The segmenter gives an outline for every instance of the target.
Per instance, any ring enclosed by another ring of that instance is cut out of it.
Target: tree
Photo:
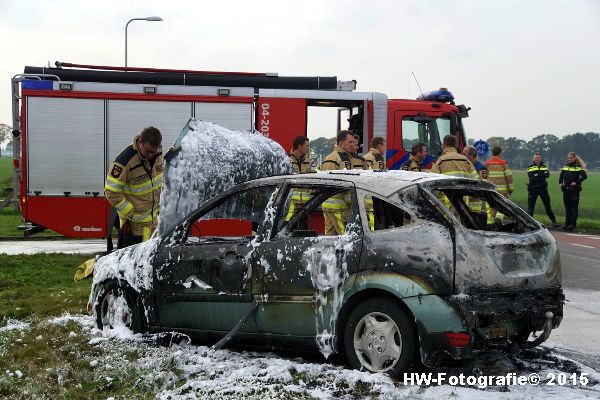
[[[1,144],[11,138],[12,129],[9,125],[2,123],[0,125],[0,144]],[[1,155],[1,146],[0,148],[0,157]]]
[[[505,139],[502,137],[491,137],[487,140],[488,146],[489,144],[490,149],[496,146],[500,146],[500,147],[504,148],[505,144]]]
[[[334,147],[334,143],[335,139],[330,139],[322,137],[310,141],[310,145],[311,151],[316,154],[321,155],[322,159],[325,159],[327,155],[328,155],[333,151]]]

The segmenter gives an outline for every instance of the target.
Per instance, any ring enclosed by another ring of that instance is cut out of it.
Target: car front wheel
[[[384,372],[394,376],[398,376],[409,369],[412,363],[415,352],[416,337],[412,324],[403,311],[393,302],[384,298],[373,298],[360,303],[351,313],[346,324],[344,334],[344,343],[346,355],[349,363],[355,369],[366,369],[372,372]]]
[[[142,324],[141,311],[138,305],[137,296],[135,292],[126,284],[115,281],[110,281],[101,287],[98,293],[95,308],[96,324],[99,330],[110,329],[116,329],[120,327],[124,327],[135,333],[142,332]]]

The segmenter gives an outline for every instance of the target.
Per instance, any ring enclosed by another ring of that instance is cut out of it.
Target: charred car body
[[[491,343],[510,342],[532,347],[542,342],[561,322],[563,299],[559,254],[552,234],[515,205],[497,193],[491,183],[432,174],[397,171],[340,171],[266,178],[243,183],[206,202],[163,235],[137,247],[121,250],[98,260],[90,302],[100,329],[122,323],[138,331],[179,331],[198,339],[217,340],[245,321],[232,341],[246,345],[321,351],[326,357],[333,352],[344,353],[352,367],[398,374],[406,370],[418,356],[425,365],[432,365],[442,353],[458,359],[469,358],[474,350]],[[345,225],[342,235],[325,236],[324,208],[333,200],[345,204],[338,212]],[[504,219],[494,225],[486,225],[485,207],[494,207]],[[536,340],[528,341],[531,332],[544,331]]]

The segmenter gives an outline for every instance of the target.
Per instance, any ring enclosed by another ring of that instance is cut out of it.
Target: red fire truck
[[[350,127],[359,134],[365,151],[372,136],[385,136],[387,143],[386,161],[388,169],[398,169],[407,158],[411,145],[417,142],[427,143],[429,154],[436,155],[441,151],[440,138],[451,133],[457,135],[460,148],[465,142],[462,119],[468,116],[468,107],[454,105],[448,98],[420,100],[389,99],[384,93],[355,91],[357,81],[338,81],[337,77],[284,77],[269,73],[220,72],[96,66],[56,62],[56,67],[25,67],[24,73],[13,77],[13,122],[15,139],[15,180],[20,188],[20,204],[24,220],[33,223],[26,235],[45,229],[50,229],[68,237],[89,238],[106,238],[110,207],[103,194],[105,174],[113,159],[145,126],[156,126],[163,134],[163,147],[170,146],[190,117],[214,122],[232,130],[256,130],[280,143],[286,149],[290,149],[294,136],[307,134],[307,120],[312,109],[320,107],[334,107],[338,116],[332,121],[329,136],[333,137],[338,130]],[[430,157],[425,164],[430,164],[434,158]]]

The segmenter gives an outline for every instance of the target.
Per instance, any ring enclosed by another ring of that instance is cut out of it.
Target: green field
[[[578,225],[578,229],[589,231],[600,231],[600,172],[588,172],[588,178],[583,184],[583,190],[580,201]],[[23,233],[16,228],[23,223],[20,214],[11,207],[4,210],[0,215],[0,236],[19,236]],[[562,198],[562,193],[558,184],[559,171],[552,171],[549,181],[549,191],[553,210],[557,216],[559,223],[564,223],[564,208]],[[524,209],[527,210],[527,175],[525,171],[513,171],[515,190],[511,199]],[[0,200],[4,198],[7,188],[12,187],[12,157],[0,157]],[[541,222],[548,225],[550,221],[546,215],[542,202],[538,198],[534,217]],[[45,236],[53,233],[45,232]]]
[[[588,179],[582,183],[583,190],[580,197],[579,214],[577,225],[578,230],[600,231],[600,172],[588,172]],[[551,171],[551,175],[548,181],[548,186],[552,208],[560,224],[564,224],[564,207],[560,187],[558,183],[559,171]],[[513,171],[515,191],[511,197],[512,200],[525,210],[527,209],[527,185],[528,180],[526,171]],[[549,224],[550,221],[545,212],[541,199],[537,199],[534,218],[545,224]]]

